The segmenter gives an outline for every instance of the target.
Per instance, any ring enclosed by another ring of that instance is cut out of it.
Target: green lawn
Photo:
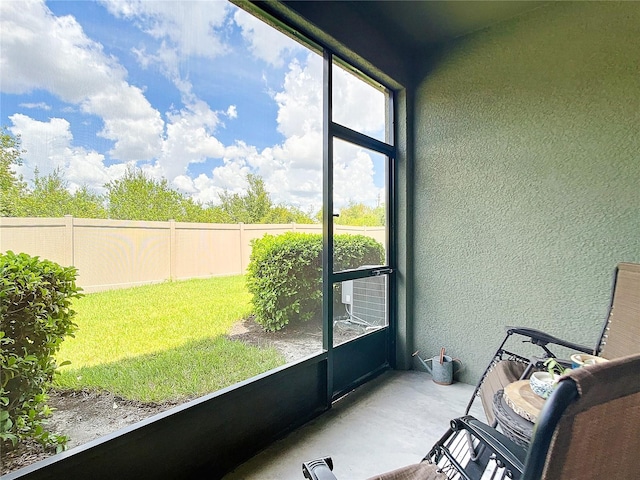
[[[71,361],[71,365],[62,367],[55,381],[57,387],[65,389],[98,389],[110,391],[124,398],[149,402],[157,402],[195,397],[220,389],[283,364],[285,359],[274,349],[260,349],[226,338],[232,324],[251,313],[250,296],[246,289],[244,275],[182,281],[90,294],[74,302],[78,327],[75,338],[66,338],[57,356],[58,362]]]

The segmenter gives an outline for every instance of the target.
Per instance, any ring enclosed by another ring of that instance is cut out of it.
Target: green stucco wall
[[[444,49],[418,84],[415,100],[415,140],[414,259],[414,347],[424,356],[436,355],[441,345],[467,365],[461,381],[475,382],[503,334],[505,325],[529,325],[577,342],[594,345],[607,311],[613,269],[620,260],[640,263],[640,3],[603,3],[579,2],[552,4],[463,38]]]

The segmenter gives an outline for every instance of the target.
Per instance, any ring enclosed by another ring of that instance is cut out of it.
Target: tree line
[[[274,203],[265,187],[263,179],[258,175],[248,174],[246,178],[249,186],[246,192],[241,194],[225,191],[219,194],[219,203],[202,204],[171,187],[166,178],[154,179],[138,168],[129,167],[121,178],[105,183],[105,195],[96,194],[84,186],[72,193],[69,189],[69,184],[58,169],[47,175],[41,175],[36,169],[32,185],[28,185],[15,171],[15,167],[23,164],[22,155],[26,152],[22,149],[20,136],[12,134],[3,126],[0,130],[0,216],[11,217],[58,217],[69,215],[80,218],[104,218],[126,220],[165,221],[172,219],[179,222],[264,224],[269,223],[319,223],[322,218],[322,211],[314,215],[293,206]],[[343,225],[372,226],[384,225],[384,205],[374,208],[358,203],[353,203],[341,211],[335,222]]]

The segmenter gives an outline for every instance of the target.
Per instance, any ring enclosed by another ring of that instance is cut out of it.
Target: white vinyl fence
[[[75,266],[78,270],[78,283],[86,293],[171,280],[241,274],[245,272],[251,253],[250,241],[266,234],[278,235],[290,231],[321,234],[323,226],[316,224],[209,224],[197,223],[84,219],[67,216],[60,218],[20,218],[0,217],[0,252],[12,251],[48,259],[64,266]],[[356,227],[335,225],[335,233],[364,234],[384,244],[385,227]]]

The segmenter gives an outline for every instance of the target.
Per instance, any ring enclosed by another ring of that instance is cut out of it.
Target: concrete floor
[[[274,444],[226,476],[223,480],[303,480],[301,469],[302,462],[325,456],[332,456],[334,463],[334,473],[342,480],[362,479],[421,460],[430,448],[446,430],[450,419],[462,415],[473,390],[473,386],[459,383],[447,386],[436,385],[429,374],[416,371],[389,371],[340,400],[327,412]],[[480,419],[485,418],[478,400],[472,413]]]

